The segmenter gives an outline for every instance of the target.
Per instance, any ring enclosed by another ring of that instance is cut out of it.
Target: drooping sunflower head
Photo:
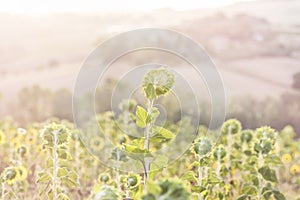
[[[98,180],[100,183],[104,183],[105,184],[111,179],[109,174],[107,173],[103,173],[99,175]]]
[[[41,136],[45,142],[47,146],[53,146],[55,141],[58,145],[64,144],[69,142],[69,131],[65,125],[61,124],[52,123],[52,124],[45,126],[43,130],[41,132]]]
[[[193,146],[193,151],[194,149],[195,153],[201,156],[205,156],[207,154],[211,151],[212,147],[211,141],[207,138],[202,138],[204,139],[200,139],[196,140]]]
[[[238,133],[242,130],[242,126],[240,122],[241,121],[239,121],[235,119],[230,119],[226,121],[223,125],[221,129],[222,134],[225,135],[231,134],[233,135]]]
[[[218,145],[220,146],[216,147],[213,153],[215,159],[221,159],[225,157],[226,156],[226,152],[224,147],[222,145]]]
[[[137,187],[141,184],[141,176],[140,176],[136,174],[128,174],[126,178],[126,184],[128,188],[133,189]]]
[[[264,139],[270,139],[271,141],[275,141],[276,137],[277,134],[275,130],[268,126],[264,126],[264,127],[259,128],[255,130],[255,132],[258,138],[259,139],[263,138]]]
[[[148,99],[153,99],[157,98],[162,95],[166,95],[171,89],[175,82],[175,75],[173,74],[165,68],[160,68],[158,69],[153,69],[148,72],[144,77],[142,85],[143,90],[145,94]]]
[[[254,145],[254,150],[258,153],[267,154],[273,149],[273,145],[271,140],[266,138],[267,139],[261,139],[257,142]]]
[[[5,168],[1,175],[2,179],[9,185],[12,185],[17,182],[20,178],[20,174],[19,170],[15,167],[7,167],[9,168]]]
[[[243,143],[247,143],[251,142],[251,141],[253,137],[253,131],[251,130],[243,130],[241,135],[240,138]]]
[[[22,156],[20,157],[25,157],[27,153],[27,147],[23,145],[19,145],[21,146],[17,147],[17,151],[18,155]]]

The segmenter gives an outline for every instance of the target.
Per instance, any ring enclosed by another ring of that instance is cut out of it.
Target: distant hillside
[[[143,13],[79,14],[58,14],[37,16],[0,14],[0,91],[7,97],[13,97],[20,88],[37,84],[54,89],[64,87],[72,89],[77,73],[88,54],[102,41],[118,33],[129,30],[146,27],[156,27],[173,29],[184,33],[203,45],[217,65],[221,72],[229,98],[235,95],[249,94],[254,96],[258,91],[261,98],[269,95],[276,96],[290,88],[292,74],[300,70],[300,0],[264,0],[240,3],[220,9],[212,10],[197,10],[177,12],[167,9]],[[108,75],[117,76],[120,69]],[[143,63],[143,60],[139,60],[134,63]],[[120,67],[125,66],[124,62]],[[153,57],[149,57],[150,62]]]

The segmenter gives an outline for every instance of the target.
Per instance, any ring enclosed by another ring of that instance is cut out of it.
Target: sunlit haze
[[[25,13],[30,14],[41,13],[64,12],[103,12],[126,11],[145,11],[149,10],[158,9],[168,8],[176,10],[185,10],[203,8],[216,8],[244,1],[250,1],[248,0],[184,0],[186,1],[178,0],[154,0],[150,1],[130,0],[112,0],[108,1],[100,0],[88,0],[84,1],[76,0],[43,0],[45,1],[37,0],[10,0],[8,1],[4,0],[0,0],[0,12],[11,13],[11,14],[18,13]]]

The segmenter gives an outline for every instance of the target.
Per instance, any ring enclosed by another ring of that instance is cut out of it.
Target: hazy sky
[[[140,11],[149,10],[163,8],[170,8],[176,10],[184,10],[202,8],[214,8],[232,4],[237,2],[244,1],[249,1],[247,0],[148,0],[150,1],[142,0],[0,0],[0,12],[13,13],[40,13],[63,12],[84,12],[123,11],[142,10]]]

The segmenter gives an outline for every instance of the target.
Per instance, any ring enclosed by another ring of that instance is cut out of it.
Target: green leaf
[[[279,156],[278,156],[274,154],[270,154],[272,155],[267,155],[264,159],[265,166],[266,165],[272,164],[275,165],[279,165],[283,164]]]
[[[186,180],[192,182],[197,182],[197,180],[195,176],[193,171],[189,171],[185,173],[181,178],[182,180]]]
[[[147,98],[150,99],[154,99],[156,97],[155,90],[153,84],[148,84],[146,88],[144,90],[145,93]]]
[[[285,196],[280,192],[277,190],[273,190],[273,193],[276,200],[286,200]]]
[[[136,146],[130,145],[124,145],[125,147],[125,151],[127,152],[128,156],[134,159],[140,160],[141,161],[146,157],[152,157],[151,153],[146,149],[142,149]]]
[[[68,170],[64,168],[60,168],[62,167],[58,168],[57,175],[59,177],[67,176],[68,174]]]
[[[46,183],[51,180],[52,180],[52,176],[48,173],[46,172],[42,172],[38,174],[39,176],[38,180],[37,181],[37,182]]]
[[[218,178],[215,174],[209,174],[208,179],[209,180],[207,180],[209,184],[217,184],[222,182],[222,179]]]
[[[161,155],[159,156],[157,156],[152,164],[153,168],[152,168],[153,170],[161,168],[166,167],[168,163],[168,159],[169,161],[168,157]]]
[[[64,184],[69,188],[75,187],[80,185],[78,183],[77,181],[70,178],[70,177],[66,177],[62,179],[63,184]]]
[[[272,192],[272,188],[269,186],[265,187],[263,187],[262,192],[263,195],[265,199],[270,199],[271,196],[273,191]]]
[[[148,114],[146,110],[140,106],[137,106],[136,113],[136,123],[139,127],[144,128],[145,128],[147,124]]]
[[[173,139],[175,136],[172,132],[162,127],[155,126],[154,128],[153,126],[153,130],[152,137],[156,137],[164,139]]]
[[[53,167],[53,160],[51,158],[47,158],[46,163],[46,168],[50,168]]]
[[[161,192],[161,188],[155,183],[153,181],[147,180],[146,184],[147,188],[147,191],[152,194],[156,196],[158,196]]]
[[[151,122],[155,122],[160,113],[158,109],[159,108],[153,107],[151,111]]]
[[[245,185],[247,186],[243,187],[242,192],[244,194],[252,196],[257,195],[257,190],[254,186],[250,185]]]
[[[53,200],[53,192],[51,188],[48,192],[47,196],[49,197],[47,198]]]
[[[58,198],[57,196],[58,200],[70,200],[70,199],[65,193],[62,193],[58,194]]]
[[[248,196],[247,194],[242,194],[244,195],[239,196],[237,200],[245,200],[249,197]]]
[[[268,181],[275,182],[277,183],[278,181],[275,170],[271,169],[267,166],[263,166],[265,167],[262,167],[258,170],[261,175],[262,175],[264,179]]]
[[[192,188],[191,188],[193,192],[200,193],[206,190],[206,188],[202,186],[194,185],[196,186],[192,186]]]
[[[257,188],[259,185],[259,177],[258,179],[257,175],[250,175],[250,180],[252,181],[253,185],[255,185]]]

